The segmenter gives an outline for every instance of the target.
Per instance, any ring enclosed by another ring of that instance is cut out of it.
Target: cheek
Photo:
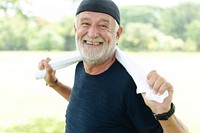
[[[86,30],[82,29],[77,29],[75,34],[76,34],[78,41],[80,39],[87,33]]]
[[[108,34],[104,37],[106,38],[105,41],[109,44],[113,43],[116,39],[116,38],[117,37],[112,34]]]

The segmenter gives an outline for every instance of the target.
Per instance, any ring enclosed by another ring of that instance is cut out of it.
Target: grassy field
[[[56,58],[67,53],[64,52],[55,52],[51,53],[45,52],[0,52],[0,122],[0,133],[3,133],[3,129],[11,127],[14,125],[22,125],[30,123],[38,118],[45,118],[53,120],[55,119],[64,123],[65,116],[65,112],[68,102],[66,101],[53,90],[45,86],[44,80],[34,80],[34,73],[37,69],[38,62],[43,58],[45,58],[48,56],[52,58]],[[175,91],[174,98],[173,100],[176,106],[176,114],[188,127],[191,133],[200,133],[200,123],[199,125],[200,117],[199,115],[200,109],[199,103],[200,99],[200,82],[199,78],[200,74],[200,53],[128,53],[147,70],[155,69],[169,81],[173,84]],[[73,85],[74,65],[70,66],[70,67],[57,71],[57,74],[60,81],[67,83],[71,86]],[[64,125],[62,129],[64,132]],[[52,133],[50,130],[48,133]]]

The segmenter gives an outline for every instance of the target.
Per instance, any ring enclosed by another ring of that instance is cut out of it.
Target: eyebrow
[[[100,22],[103,22],[110,23],[110,21],[106,19],[100,19]]]
[[[88,21],[90,19],[88,18],[84,17],[86,18],[82,18],[81,17],[80,22],[84,21]]]
[[[103,18],[99,20],[99,22],[103,22],[110,23],[110,21],[106,19]],[[81,18],[80,21],[83,22],[81,21],[86,21],[90,20],[90,18],[84,17],[85,18]]]

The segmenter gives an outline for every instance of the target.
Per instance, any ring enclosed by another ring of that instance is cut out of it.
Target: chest
[[[94,130],[99,129],[97,130],[103,129],[107,131],[116,129],[120,127],[124,128],[124,125],[128,123],[128,119],[126,115],[126,111],[125,102],[130,89],[135,89],[134,87],[133,81],[128,74],[114,71],[108,72],[101,75],[95,76],[91,76],[86,74],[80,70],[76,74],[74,86],[71,95],[70,100],[67,111],[66,118],[69,128],[71,124],[72,126],[82,130],[89,130],[93,129]]]

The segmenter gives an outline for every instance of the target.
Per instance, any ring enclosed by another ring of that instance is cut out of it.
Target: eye
[[[106,25],[102,24],[98,26],[102,29],[107,29],[109,27]]]
[[[91,24],[87,22],[84,22],[80,24],[83,26],[89,26]]]

